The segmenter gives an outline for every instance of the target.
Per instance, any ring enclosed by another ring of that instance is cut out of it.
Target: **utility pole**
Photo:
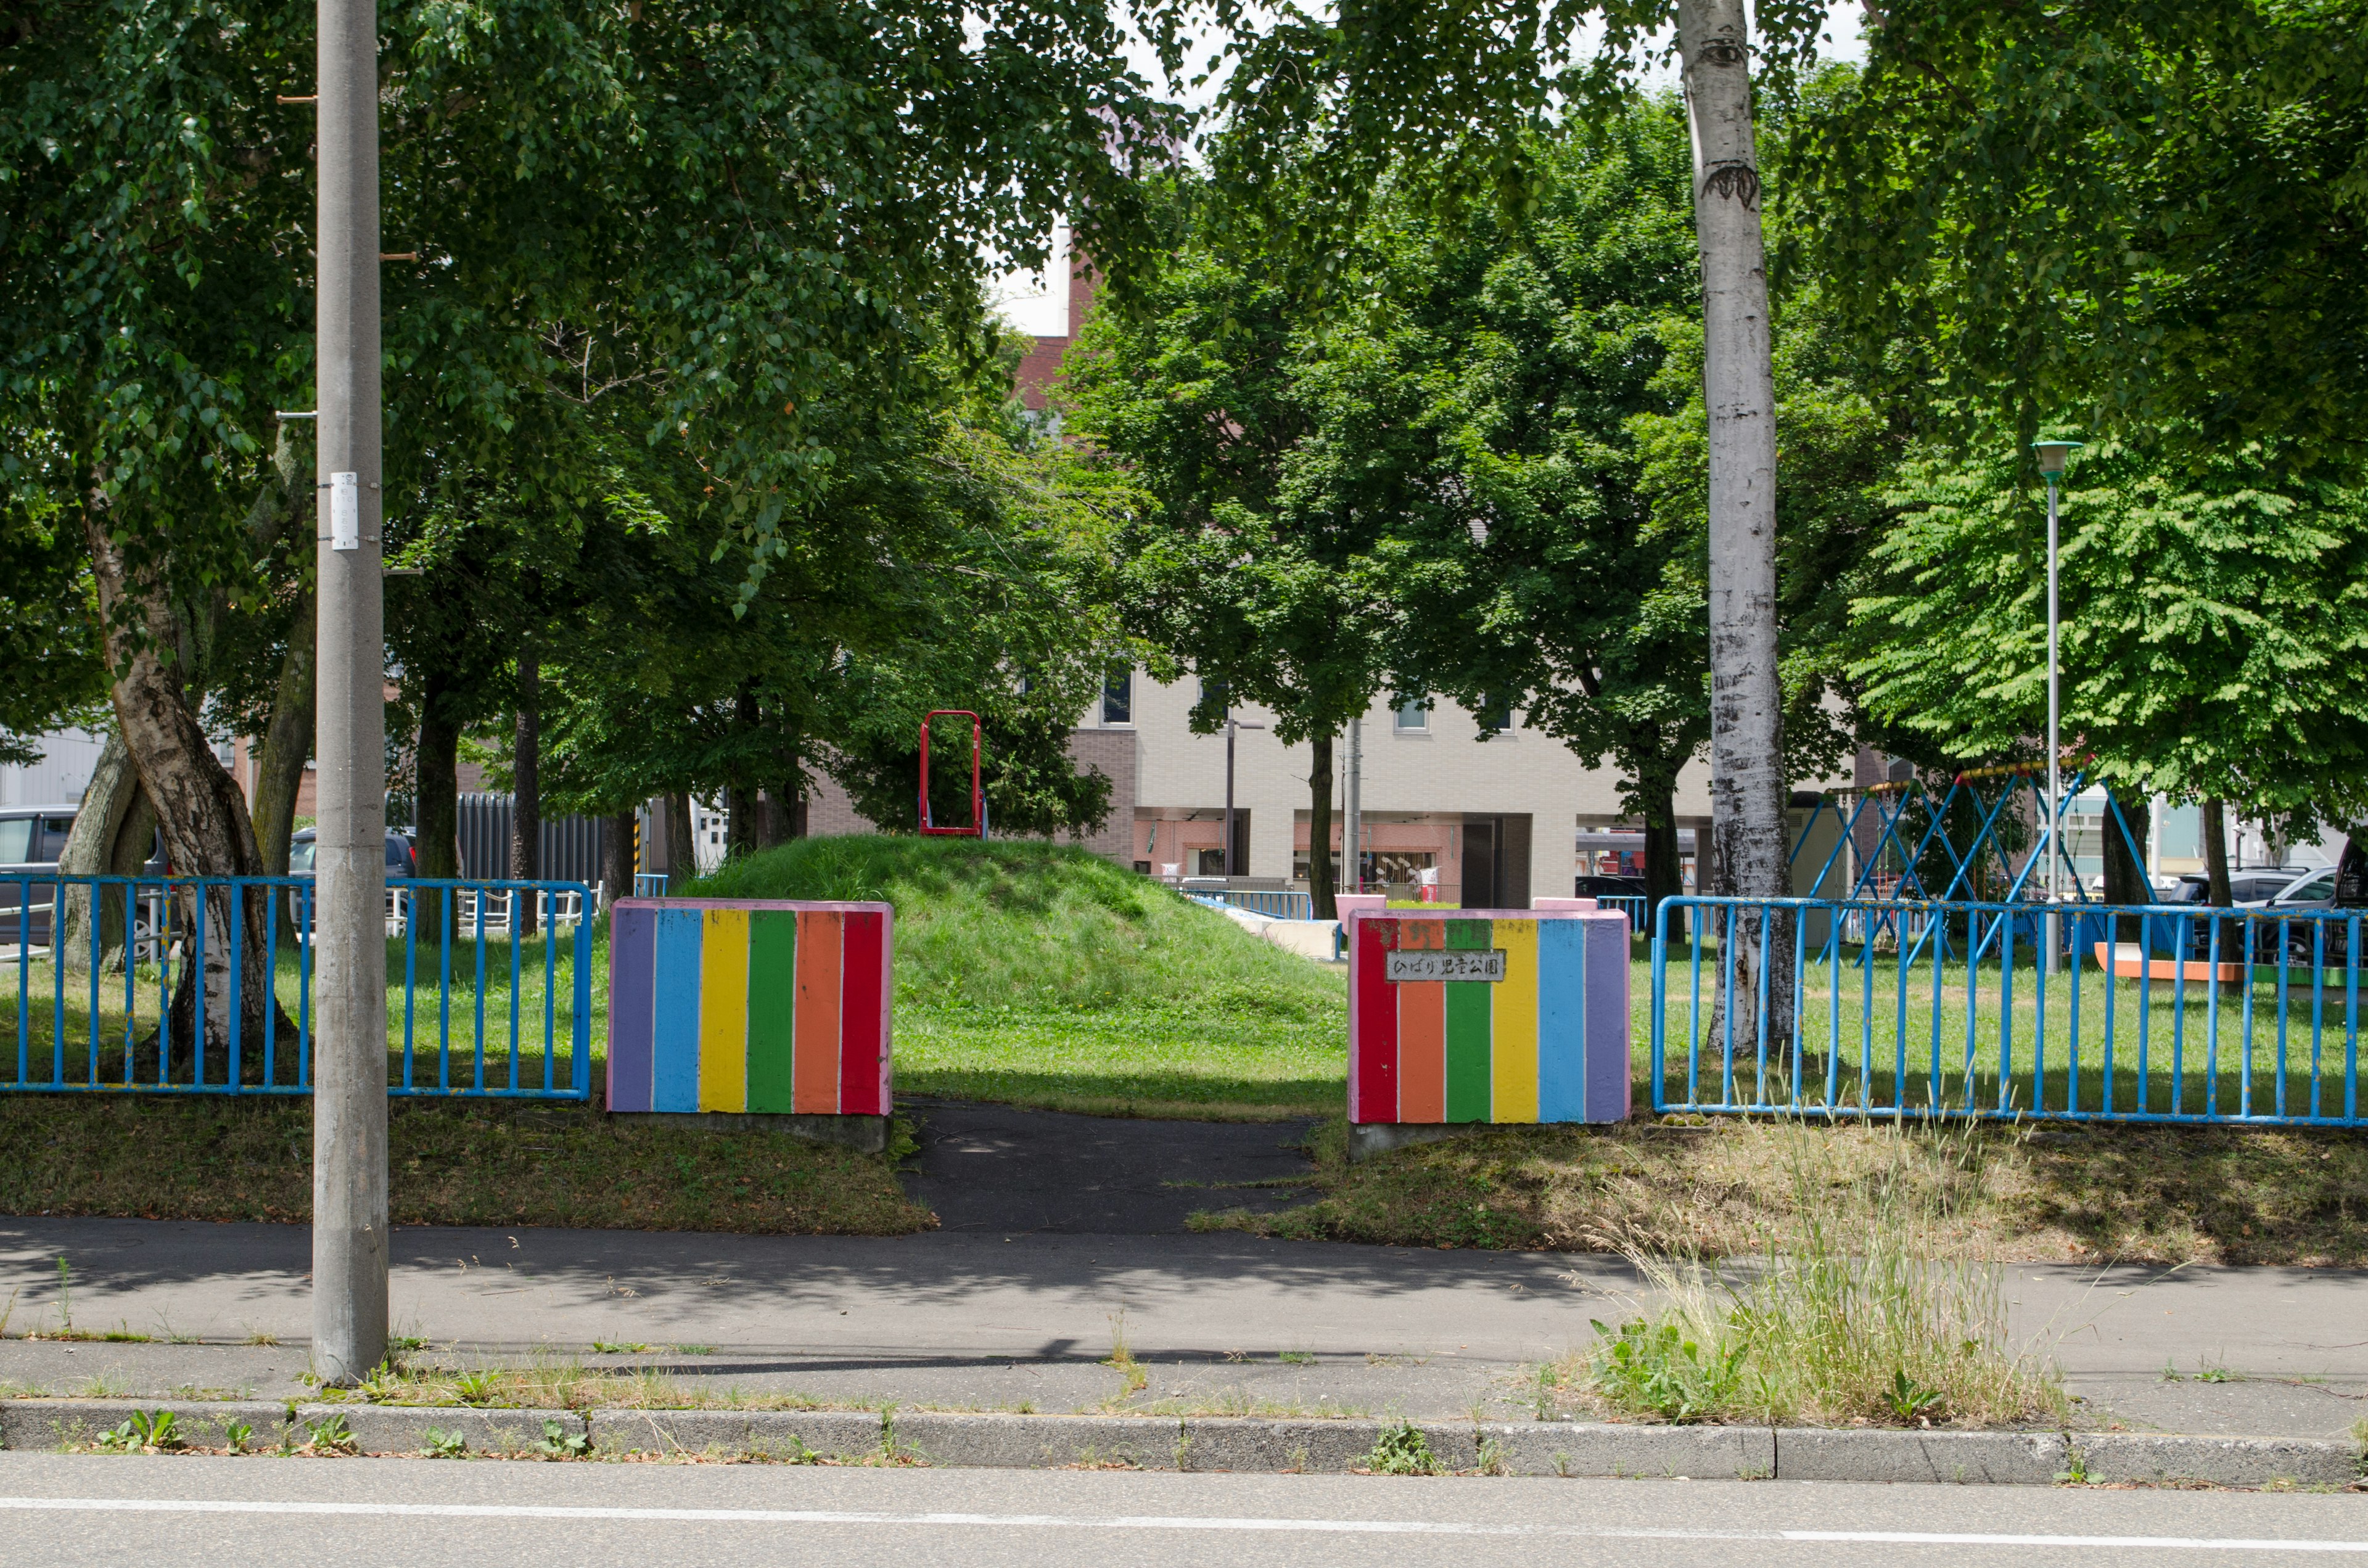
[[[318,816],[314,937],[313,1371],[329,1383],[352,1383],[385,1358],[388,1314],[387,1090],[385,985],[382,540],[377,42],[374,0],[317,0],[317,199],[316,254]]]
[[[2045,898],[2049,909],[2044,919],[2044,972],[2054,975],[2063,967],[2063,941],[2059,903],[2063,900],[2058,873],[2063,858],[2060,840],[2062,806],[2059,682],[2058,511],[2057,488],[2071,451],[2078,449],[2079,442],[2059,441],[2032,444],[2046,486],[2047,532],[2047,805]]]
[[[1349,750],[1345,787],[1344,835],[1351,890],[1361,894],[1361,718],[1350,718],[1349,728]]]
[[[1235,774],[1237,732],[1244,730],[1262,730],[1268,727],[1261,723],[1240,722],[1228,710],[1225,721],[1226,747],[1224,863],[1227,879],[1247,873],[1236,865],[1235,842]]]

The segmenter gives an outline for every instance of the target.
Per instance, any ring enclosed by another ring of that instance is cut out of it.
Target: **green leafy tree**
[[[1283,244],[1211,188],[1189,179],[1173,186],[1179,235],[1170,265],[1133,300],[1092,320],[1069,358],[1064,390],[1073,428],[1122,466],[1149,499],[1120,538],[1118,587],[1128,629],[1166,657],[1153,671],[1166,678],[1189,666],[1203,683],[1190,722],[1201,733],[1221,729],[1230,708],[1247,701],[1270,709],[1281,742],[1310,744],[1310,888],[1316,917],[1332,917],[1336,885],[1331,847],[1335,738],[1363,713],[1385,679],[1391,606],[1374,592],[1364,565],[1389,518],[1344,492],[1334,471],[1341,454],[1322,434],[1326,422],[1360,417],[1385,426],[1391,414],[1326,381],[1323,338],[1312,329],[1303,280]]]
[[[2347,824],[2368,818],[2368,700],[2357,675],[2368,624],[2368,500],[2360,490],[2300,477],[2259,447],[2199,460],[2117,441],[2092,447],[2068,475],[2061,506],[2062,725],[2067,749],[2089,755],[2127,811],[2151,795],[2238,804],[2248,815]],[[1865,703],[1958,757],[2026,756],[2045,722],[2045,529],[2043,496],[2021,480],[2016,449],[2002,437],[1987,463],[1926,458],[1904,471],[1894,501],[1903,508],[1898,526],[1873,552],[1881,581],[1856,605]]]

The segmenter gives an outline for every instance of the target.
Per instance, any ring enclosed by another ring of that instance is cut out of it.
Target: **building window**
[[[1499,699],[1490,702],[1482,709],[1476,717],[1483,731],[1509,732],[1514,728],[1512,707],[1509,700]]]
[[[1110,673],[1106,678],[1102,698],[1101,721],[1104,725],[1128,725],[1132,723],[1132,668],[1122,668]]]
[[[1402,700],[1395,710],[1394,727],[1399,733],[1419,733],[1428,731],[1428,715],[1432,702],[1427,698],[1414,698]]]

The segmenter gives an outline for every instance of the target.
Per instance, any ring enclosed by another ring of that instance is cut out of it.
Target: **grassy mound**
[[[896,1078],[902,1090],[1110,1114],[1261,1119],[1338,1112],[1345,1081],[1345,984],[1339,975],[1252,937],[1231,921],[1080,849],[1038,843],[873,835],[804,840],[736,860],[682,890],[681,896],[886,901],[895,907]]]

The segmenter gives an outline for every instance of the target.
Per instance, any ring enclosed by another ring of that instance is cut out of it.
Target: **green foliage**
[[[2104,775],[2135,790],[2237,801],[2249,813],[2349,823],[2368,812],[2362,784],[2368,699],[2357,676],[2368,626],[2368,494],[2284,470],[2259,448],[2188,460],[2118,440],[2094,446],[2068,476],[2061,504],[2062,722],[2067,744],[2098,756]],[[2021,481],[2017,450],[2001,437],[1989,458],[1956,463],[1929,456],[1905,469],[1893,501],[1903,509],[1899,526],[1873,551],[1879,576],[1858,605],[1858,674],[1868,706],[1959,757],[2016,754],[2045,723],[2045,528],[2044,495]]]
[[[467,1445],[464,1434],[457,1430],[447,1430],[431,1426],[426,1429],[420,1451],[423,1457],[433,1459],[460,1459],[467,1457]]]
[[[1679,1423],[1704,1420],[1726,1410],[1742,1385],[1742,1361],[1749,1347],[1740,1337],[1710,1358],[1673,1323],[1654,1324],[1641,1318],[1623,1322],[1616,1331],[1594,1320],[1599,1341],[1593,1354],[1594,1388],[1613,1403]]]
[[[1861,79],[1804,110],[1800,171],[1817,221],[1795,234],[1802,262],[1821,271],[1873,350],[1912,343],[1896,365],[1898,389],[1967,416],[2001,415],[2019,446],[2047,419],[2084,413],[2094,426],[2130,432],[2168,426],[2202,453],[2271,439],[2323,453],[2361,453],[2368,383],[2359,347],[2368,318],[2368,83],[2359,43],[2368,13],[2357,0],[2302,6],[2251,0],[2186,6],[2121,0],[2057,10],[1949,0],[1885,8]]]
[[[100,1449],[112,1451],[151,1453],[175,1451],[186,1446],[176,1413],[166,1408],[147,1412],[134,1410],[118,1426],[99,1435],[96,1442]]]
[[[1399,1475],[1429,1475],[1438,1473],[1440,1466],[1424,1433],[1411,1422],[1402,1419],[1395,1426],[1384,1429],[1366,1457],[1365,1467],[1373,1473]]]
[[[545,1418],[542,1424],[542,1436],[535,1446],[535,1452],[543,1458],[555,1460],[584,1459],[591,1453],[591,1441],[584,1433],[565,1431],[561,1421],[555,1418]]]
[[[46,475],[36,474],[43,457],[40,443],[15,439],[0,434],[0,669],[8,673],[0,685],[0,765],[37,761],[32,738],[67,724],[97,725],[96,710],[106,695],[106,671],[97,640],[96,607],[85,544],[73,515],[57,504]]]

